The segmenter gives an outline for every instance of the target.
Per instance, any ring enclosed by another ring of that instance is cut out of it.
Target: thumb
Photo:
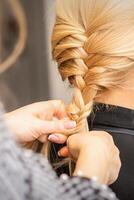
[[[36,118],[36,123],[37,121],[36,125],[38,130],[39,133],[40,131],[40,135],[38,136],[41,136],[43,134],[61,133],[62,131],[62,133],[68,129],[72,129],[76,127],[76,122],[74,121],[66,121],[62,120],[50,121],[44,121],[39,119],[37,120]]]

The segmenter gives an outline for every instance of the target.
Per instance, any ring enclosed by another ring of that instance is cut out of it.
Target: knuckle
[[[105,131],[98,131],[96,132],[95,130],[95,135],[104,137],[104,139],[108,140],[106,141],[112,143],[110,144],[114,143],[113,137],[107,132]]]
[[[63,130],[64,128],[64,123],[61,121],[57,121],[59,122],[55,121],[54,124],[54,125],[57,129],[58,130]]]
[[[108,141],[112,144],[114,143],[114,141],[112,135],[111,136],[108,132],[104,132],[105,135]]]
[[[64,102],[61,100],[55,100],[56,103],[60,105],[64,105]]]
[[[109,140],[113,141],[113,137],[107,132],[104,132],[106,136]]]
[[[119,169],[120,171],[121,166],[121,162],[120,158],[118,162]]]
[[[114,149],[115,147],[115,152],[118,157],[120,156],[120,152],[118,148],[115,146]]]
[[[53,107],[55,108],[59,107],[59,108],[64,106],[64,102],[61,100],[51,100],[50,102]]]

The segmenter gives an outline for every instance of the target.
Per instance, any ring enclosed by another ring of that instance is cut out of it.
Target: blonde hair
[[[68,108],[69,116],[77,122],[77,131],[72,130],[74,133],[85,129],[87,116],[89,116],[91,112],[96,98],[101,95],[107,90],[118,87],[120,87],[125,80],[127,73],[134,65],[134,12],[133,14],[134,4],[133,0],[91,0],[56,0],[56,22],[54,27],[52,39],[53,55],[54,59],[57,61],[59,70],[63,80],[68,79],[70,83],[74,88],[74,96],[71,103]]]

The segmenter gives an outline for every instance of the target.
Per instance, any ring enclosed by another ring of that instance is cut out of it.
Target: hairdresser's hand
[[[57,143],[63,143],[68,138],[59,133],[63,132],[68,129],[74,128],[76,125],[76,123],[72,121],[69,121],[66,114],[65,107],[63,102],[58,100],[54,100],[56,101],[51,101],[35,103],[21,108],[9,113],[5,114],[5,118],[10,129],[11,129],[18,141],[22,143],[34,141],[34,140],[38,139],[42,142],[45,142],[47,139],[49,134],[54,134],[52,133],[56,134],[54,135],[49,136],[49,140],[54,142]]]
[[[98,181],[104,184],[112,184],[117,178],[120,170],[121,164],[119,155],[119,151],[115,145],[113,141],[113,138],[108,133],[101,131],[91,131],[91,132],[73,135],[68,138],[68,147],[70,155],[72,159],[76,160],[76,168],[74,174],[75,176],[79,170],[82,171],[83,176],[85,176],[91,178],[95,175],[98,179]],[[63,149],[62,151],[61,149],[61,155],[62,153]]]

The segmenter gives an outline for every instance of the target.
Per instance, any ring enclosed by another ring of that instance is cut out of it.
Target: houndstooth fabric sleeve
[[[60,177],[64,180],[60,181],[62,182],[62,187],[61,185],[62,192],[66,198],[66,199],[81,200],[117,200],[116,196],[112,191],[112,190],[108,188],[109,187],[105,185],[101,185],[96,182],[96,180],[89,180],[89,179],[77,176],[78,177],[68,177],[67,175],[63,175]]]
[[[0,200],[58,200],[56,199],[63,200],[117,200],[115,196],[112,191],[105,186],[101,186],[94,181],[83,178],[77,177],[70,178],[63,174],[59,179],[55,173],[46,159],[40,155],[28,150],[21,149],[14,140],[6,127],[5,123],[1,117],[0,119]]]

